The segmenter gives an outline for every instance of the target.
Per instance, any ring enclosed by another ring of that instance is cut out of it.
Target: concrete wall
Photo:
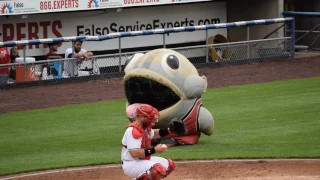
[[[243,21],[262,19],[270,19],[274,18],[283,17],[279,14],[281,14],[283,5],[283,1],[275,0],[227,0],[227,18],[228,22]],[[275,29],[282,24],[277,24],[273,25],[262,25],[250,27],[250,40],[257,39],[261,39],[271,32]],[[247,32],[246,28],[242,27],[240,28],[232,28],[228,30],[228,39],[231,41],[239,41],[246,40],[247,36],[246,37]],[[279,31],[274,34],[269,38],[283,36],[283,32]],[[283,31],[283,28],[280,29]]]

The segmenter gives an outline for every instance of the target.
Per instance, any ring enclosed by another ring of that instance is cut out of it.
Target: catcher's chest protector
[[[151,129],[147,128],[146,130],[142,128],[142,127],[135,123],[132,123],[128,125],[127,128],[129,127],[133,127],[132,134],[135,139],[141,138],[142,137],[141,147],[142,149],[151,148],[151,137],[150,135]],[[149,156],[144,157],[139,159],[146,160],[150,160],[151,156],[150,154]]]

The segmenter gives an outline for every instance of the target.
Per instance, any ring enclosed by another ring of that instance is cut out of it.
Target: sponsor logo
[[[122,3],[127,4],[151,4],[160,2],[160,0],[124,0],[124,2]]]
[[[235,22],[235,25],[238,26],[245,26],[246,24],[246,22],[244,21],[238,21],[240,22]]]
[[[29,42],[29,40],[23,40],[19,41],[13,41],[18,45],[27,45]]]
[[[51,10],[64,9],[72,9],[77,8],[79,7],[79,3],[78,0],[42,0],[44,1],[40,1],[39,6],[40,4],[40,10],[43,11]]]
[[[265,24],[265,20],[254,20],[255,24]]]
[[[88,3],[88,8],[94,8],[99,7],[99,0],[89,0]]]
[[[224,23],[220,23],[222,24],[215,24],[216,27],[221,28],[225,28],[226,26],[226,24]]]
[[[194,25],[195,29],[200,30],[205,30],[206,29],[206,25],[197,25],[199,26],[195,26]]]
[[[38,40],[42,43],[52,43],[54,41],[51,39],[40,39]]]
[[[164,29],[155,29],[151,31],[156,34],[159,33],[164,33]]]
[[[184,31],[186,29],[183,27],[176,27],[172,29],[174,29],[174,31]]]
[[[284,22],[286,20],[283,18],[276,18],[272,20],[274,20],[274,22]]]
[[[75,41],[76,40],[76,36],[72,36],[70,37],[61,37],[65,40],[63,41]]]
[[[13,8],[10,3],[6,3],[2,5],[1,10],[1,14],[9,14],[13,13]]]
[[[138,35],[140,35],[144,33],[141,31],[133,31],[131,32],[130,32],[133,36]]]
[[[115,38],[121,37],[121,33],[110,33],[109,36]]]
[[[17,8],[23,8],[24,6],[24,4],[19,2],[15,3],[17,2],[14,2],[14,7]]]

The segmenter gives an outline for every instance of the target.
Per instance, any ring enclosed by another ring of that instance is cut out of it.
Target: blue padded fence
[[[282,15],[286,17],[291,16],[293,17],[298,16],[313,17],[320,17],[320,12],[301,12],[289,11],[285,11],[281,14],[284,14]]]

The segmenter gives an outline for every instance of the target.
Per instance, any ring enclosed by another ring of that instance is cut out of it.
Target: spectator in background
[[[44,58],[44,60],[53,59],[61,59],[64,58],[57,53],[58,51],[58,44],[60,43],[50,43],[48,44],[49,52]]]
[[[64,66],[65,73],[69,76],[73,77],[74,76],[78,76],[78,71],[80,70],[82,62],[85,61],[89,60],[90,56],[93,56],[93,53],[84,49],[82,49],[82,46],[83,42],[81,41],[75,41],[73,45],[74,45],[74,50],[73,52],[73,48],[68,48],[65,53],[65,58],[78,58],[78,60],[71,60],[65,61]]]
[[[0,64],[9,64],[10,62],[10,56],[8,50],[8,48],[6,47],[0,47]],[[10,71],[10,67],[0,67],[0,83],[3,84],[7,83],[9,76]]]
[[[19,56],[19,52],[17,48],[18,47],[12,47],[10,50],[10,56],[11,62],[9,63],[15,63],[15,59],[18,57],[21,57]]]
[[[19,56],[19,52],[17,48],[18,47],[12,47],[10,50],[10,63],[16,63],[16,58],[21,57]],[[12,67],[10,70],[10,74],[9,76],[10,78],[15,80],[16,76],[16,72],[15,67]]]
[[[49,52],[44,56],[44,60],[57,59],[62,59],[64,58],[57,53],[58,51],[58,47],[59,43],[50,43],[48,44]],[[41,69],[47,68],[47,75],[51,75],[52,71],[53,72],[57,73],[57,70],[53,69],[54,70],[50,70],[50,66],[48,65],[51,63],[45,63],[44,65],[43,63],[43,68]]]

